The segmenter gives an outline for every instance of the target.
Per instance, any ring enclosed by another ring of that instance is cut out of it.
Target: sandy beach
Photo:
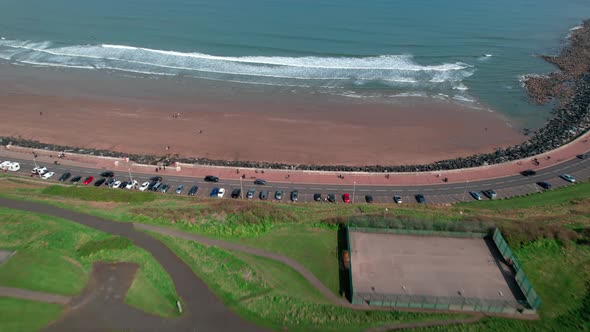
[[[403,102],[387,104],[333,96],[320,96],[303,92],[279,91],[268,92],[268,88],[256,86],[246,88],[212,82],[196,85],[194,80],[170,79],[156,80],[121,77],[109,73],[90,71],[64,71],[59,69],[29,68],[0,65],[0,115],[0,134],[48,143],[141,154],[177,154],[181,156],[227,160],[279,162],[296,164],[353,165],[392,165],[417,164],[485,152],[524,141],[525,137],[516,129],[508,125],[508,120],[497,112],[465,108],[451,102],[431,103],[426,100],[403,98]]]

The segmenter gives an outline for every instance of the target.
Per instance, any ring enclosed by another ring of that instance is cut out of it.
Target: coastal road
[[[269,201],[274,197],[274,191],[283,190],[283,202],[289,202],[289,195],[292,190],[299,190],[299,201],[313,201],[313,195],[320,192],[324,198],[327,194],[335,194],[338,202],[342,202],[341,195],[348,192],[354,199],[354,203],[365,203],[365,195],[372,195],[375,203],[392,203],[392,195],[400,195],[405,203],[415,203],[415,195],[420,194],[425,195],[427,203],[442,204],[474,200],[468,193],[472,191],[480,192],[491,188],[498,193],[498,199],[519,196],[542,191],[544,190],[535,183],[542,181],[549,182],[555,188],[572,185],[558,176],[565,173],[572,175],[579,181],[584,181],[590,179],[590,158],[586,159],[574,158],[537,171],[537,176],[525,177],[519,174],[507,177],[462,183],[444,183],[433,185],[395,186],[371,185],[337,185],[286,183],[269,183],[263,186],[254,184],[252,178],[244,179],[241,185],[239,180],[228,180],[222,179],[217,183],[206,182],[201,178],[178,176],[154,173],[150,175],[139,173],[130,175],[141,183],[156,175],[164,176],[163,182],[171,186],[168,194],[173,194],[178,185],[183,184],[185,188],[182,194],[186,195],[191,186],[198,185],[199,189],[196,196],[208,197],[213,187],[226,188],[225,198],[229,198],[232,190],[242,186],[244,197],[248,189],[256,189],[255,199],[259,199],[258,195],[261,190],[269,190]],[[74,176],[79,175],[83,177],[92,176],[98,179],[98,174],[103,171],[93,168],[71,166],[37,162],[38,166],[46,166],[48,170],[57,173],[47,182],[56,181],[63,172],[70,172]],[[10,159],[20,163],[21,169],[18,173],[22,175],[28,175],[35,166],[35,162],[31,160]],[[117,172],[114,177],[121,180],[129,180],[129,173]],[[483,194],[482,199],[488,199]]]

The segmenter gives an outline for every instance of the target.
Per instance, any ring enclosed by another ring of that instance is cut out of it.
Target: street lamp
[[[384,220],[386,217],[386,213],[388,212],[388,208],[385,208],[384,211]]]
[[[355,198],[356,182],[355,180],[353,183],[353,193],[352,202],[354,205]]]
[[[243,185],[242,178],[241,176],[239,177],[240,181],[240,195],[242,200],[244,199],[243,196]]]

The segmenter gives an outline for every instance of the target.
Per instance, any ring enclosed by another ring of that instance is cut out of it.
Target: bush
[[[94,253],[98,252],[102,250],[120,250],[128,248],[133,245],[129,239],[117,236],[115,237],[110,237],[106,239],[100,240],[96,240],[88,241],[78,248],[77,252],[81,257],[88,256]]]

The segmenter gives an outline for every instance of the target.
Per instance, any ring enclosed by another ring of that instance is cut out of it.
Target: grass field
[[[4,208],[0,208],[0,244],[2,248],[18,251],[9,261],[0,267],[0,285],[66,295],[74,295],[80,292],[87,282],[93,261],[122,261],[138,263],[141,267],[127,295],[126,302],[148,312],[165,316],[177,316],[175,301],[179,298],[175,292],[173,283],[161,266],[145,251],[132,245],[128,240],[114,237],[68,221],[53,217],[33,214]]]
[[[296,260],[313,272],[324,284],[336,293],[338,289],[336,245],[336,224],[358,216],[382,215],[384,207],[389,208],[388,217],[406,224],[435,225],[461,223],[488,223],[500,227],[543,301],[540,321],[533,322],[496,318],[485,318],[481,323],[423,330],[453,331],[589,331],[589,248],[583,243],[590,243],[590,184],[585,183],[516,199],[462,203],[451,207],[383,204],[362,205],[298,204],[276,204],[265,202],[241,202],[233,200],[215,200],[156,195],[153,201],[135,201],[127,203],[118,199],[98,201],[77,199],[74,188],[48,192],[44,186],[23,184],[11,179],[9,184],[0,186],[0,195],[44,202],[123,222],[139,222],[166,226],[211,237],[229,240],[283,254]],[[206,249],[188,241],[163,238],[228,305],[245,317],[278,330],[285,326],[290,330],[313,331],[313,325],[324,331],[339,330],[336,325],[349,326],[352,331],[393,321],[435,319],[430,316],[411,317],[400,313],[355,313],[329,304],[295,272],[276,262],[239,253],[229,253],[213,248]],[[88,200],[95,194],[89,191]]]
[[[370,327],[399,322],[442,320],[460,317],[465,315],[413,313],[390,311],[357,311],[330,304],[309,284],[297,273],[288,267],[276,262],[242,253],[230,253],[214,247],[206,247],[191,241],[150,233],[153,236],[161,240],[183,259],[211,288],[227,305],[243,317],[256,323],[280,331],[360,331]]]
[[[58,305],[18,299],[0,297],[0,332],[32,332],[37,331],[52,321],[58,318],[63,310],[62,306]]]

